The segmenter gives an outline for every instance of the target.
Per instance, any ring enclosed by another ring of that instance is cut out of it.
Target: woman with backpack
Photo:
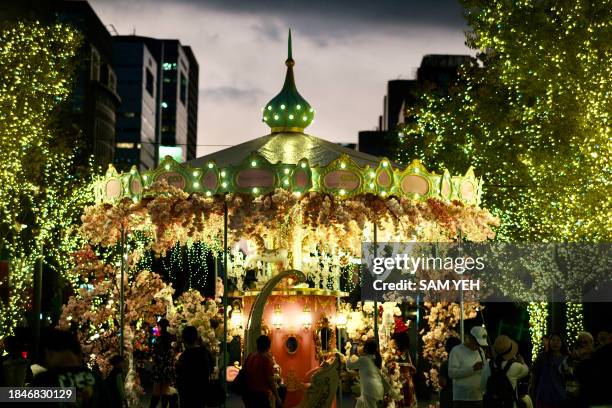
[[[484,391],[483,404],[483,408],[519,408],[516,390],[518,380],[529,375],[529,369],[520,355],[518,355],[518,344],[509,337],[505,335],[501,335],[496,338],[493,347],[493,359],[488,362],[483,368],[481,376],[481,387]]]

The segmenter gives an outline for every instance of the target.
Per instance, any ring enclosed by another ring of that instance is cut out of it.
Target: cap
[[[476,339],[477,343],[481,346],[487,346],[489,345],[487,339],[487,332],[485,328],[481,326],[475,326],[470,330],[470,334]]]

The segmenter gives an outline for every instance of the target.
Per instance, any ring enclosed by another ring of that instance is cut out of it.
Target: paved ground
[[[226,408],[245,408],[240,397],[234,394],[230,394],[226,404]],[[345,395],[342,402],[342,406],[338,405],[337,408],[353,408],[355,405],[355,399],[351,397]],[[147,395],[142,398],[140,406],[143,408],[149,408],[149,402],[151,396]],[[426,401],[419,401],[419,408],[427,408],[431,402]]]

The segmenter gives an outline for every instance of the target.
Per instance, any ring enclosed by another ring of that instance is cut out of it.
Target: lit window
[[[118,149],[130,149],[134,148],[134,143],[120,142],[115,144]]]

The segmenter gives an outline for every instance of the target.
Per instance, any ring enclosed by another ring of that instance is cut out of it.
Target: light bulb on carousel
[[[277,329],[281,328],[283,324],[282,321],[283,319],[281,307],[278,303],[275,307],[274,313],[272,319],[272,326]]]
[[[306,331],[307,330],[312,326],[312,316],[310,308],[306,305],[305,305],[303,310],[301,319],[302,321],[302,325]]]
[[[344,313],[341,312],[336,315],[335,324],[338,329],[342,329],[346,328],[347,321],[347,317],[345,313]]]
[[[233,327],[238,328],[242,328],[243,326],[243,314],[241,309],[237,304],[232,311],[231,319],[231,323]]]

